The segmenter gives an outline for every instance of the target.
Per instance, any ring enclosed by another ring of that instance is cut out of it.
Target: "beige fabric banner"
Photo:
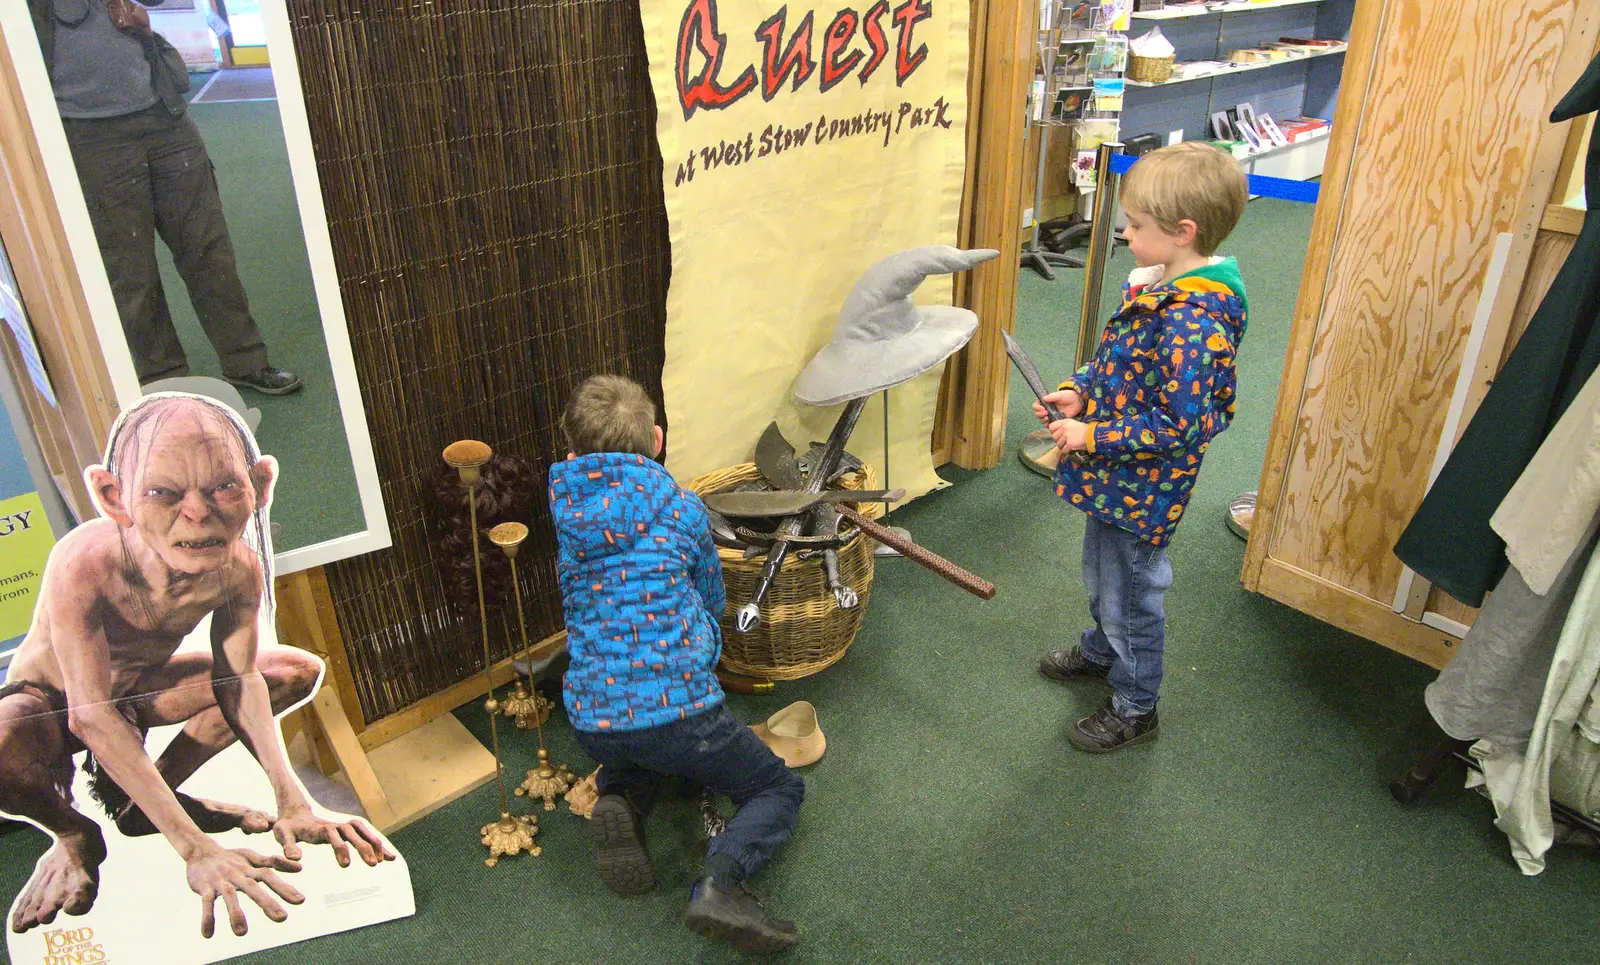
[[[955,243],[964,165],[968,10],[960,0],[864,0],[859,7],[782,5],[775,0],[642,0],[641,9],[656,102],[672,257],[663,381],[669,425],[668,466],[679,480],[749,460],[761,432],[775,419],[798,450],[826,437],[841,408],[813,409],[790,397],[791,382],[831,335],[840,305],[861,274],[876,261],[903,248]],[[944,485],[932,471],[930,445],[941,367],[889,393],[889,483],[915,496]],[[884,473],[884,402],[870,401],[848,448]],[[951,276],[930,277],[915,296],[921,304],[950,304]]]

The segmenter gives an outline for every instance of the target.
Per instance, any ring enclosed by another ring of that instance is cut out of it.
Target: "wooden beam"
[[[1501,355],[1502,368],[1534,317],[1557,276],[1561,271],[1576,244],[1577,235],[1563,232],[1542,230],[1535,242],[1534,251],[1528,270],[1524,277],[1517,305]]]
[[[356,734],[334,688],[324,685],[314,697],[309,707],[316,722],[321,728],[333,750],[333,754],[361,804],[370,822],[380,830],[387,830],[395,825],[395,814]]]
[[[327,683],[334,688],[353,728],[360,732],[366,725],[360,707],[359,698],[323,568],[315,567],[278,578],[275,582],[279,636],[280,643],[305,649],[322,658],[326,666]]]
[[[1311,281],[1300,285],[1266,458],[1264,462],[1241,580],[1246,589],[1260,592],[1261,575],[1271,549],[1277,515],[1316,334],[1328,288],[1327,274],[1338,240],[1355,154],[1361,139],[1364,107],[1378,52],[1381,29],[1389,0],[1357,0],[1323,175],[1301,279]]]
[[[987,37],[990,13],[990,0],[969,0],[967,100],[963,188],[957,226],[957,246],[964,249],[973,247],[978,174],[983,143],[980,139]],[[964,406],[965,365],[963,356],[959,354],[947,362],[942,376],[935,416],[932,446],[935,467],[949,463],[960,414]],[[954,276],[952,304],[971,308],[971,272],[960,272]]]
[[[1561,206],[1581,195],[1585,189],[1585,159],[1594,128],[1596,115],[1591,113],[1570,122],[1566,146],[1549,200],[1552,205]]]
[[[1408,619],[1392,610],[1391,605],[1367,598],[1312,574],[1269,558],[1261,568],[1257,592],[1302,612],[1315,614],[1317,618],[1348,632],[1380,644],[1435,668],[1443,668],[1454,656],[1457,640],[1448,634]]]
[[[391,715],[370,724],[359,735],[362,746],[371,750],[450,712],[484,694],[484,679],[479,673]],[[566,644],[566,634],[563,630],[541,641],[529,650],[530,659],[538,663],[558,652]],[[508,683],[517,675],[510,658],[498,662],[491,670],[496,688]]]
[[[1019,0],[989,0],[983,40],[984,52],[977,146],[971,246],[997,248],[1002,255],[972,270],[965,304],[979,315],[979,330],[962,354],[956,390],[961,394],[950,457],[961,467],[973,469],[997,466],[1003,454],[1010,370],[999,332],[1013,330],[1019,262],[1016,241],[1020,232],[1022,199],[1023,137],[1027,91],[1032,79],[1036,6]]]
[[[1585,210],[1557,204],[1550,204],[1545,206],[1540,225],[1541,230],[1553,231],[1571,235],[1576,235],[1581,231],[1585,215]]]

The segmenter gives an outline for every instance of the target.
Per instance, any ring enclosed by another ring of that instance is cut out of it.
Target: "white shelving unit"
[[[1132,37],[1158,26],[1177,49],[1180,60],[1169,80],[1156,84],[1126,80],[1125,134],[1154,133],[1165,139],[1180,131],[1185,138],[1205,138],[1208,127],[1205,119],[1240,102],[1250,102],[1257,111],[1285,121],[1310,110],[1315,90],[1315,112],[1328,117],[1348,43],[1316,48],[1277,60],[1234,62],[1229,59],[1235,49],[1264,47],[1290,37],[1341,40],[1347,37],[1355,0],[1217,0],[1207,3],[1133,12]],[[1252,173],[1304,180],[1320,174],[1327,140],[1318,138],[1263,151],[1238,159]],[[1256,74],[1269,68],[1282,68],[1270,74]]]
[[[1183,76],[1176,76],[1158,84],[1127,80],[1127,86],[1140,87],[1156,87],[1169,86],[1295,63],[1327,56],[1341,55],[1346,52],[1347,46],[1342,45],[1336,48],[1321,49],[1301,56],[1286,58],[1281,60],[1240,64],[1231,63],[1224,67],[1190,73],[1186,71]],[[1297,3],[1310,2],[1312,0],[1293,0]],[[1175,66],[1175,71],[1185,66],[1181,63]]]
[[[1268,150],[1239,160],[1248,173],[1294,180],[1307,180],[1322,175],[1330,139],[1326,134]]]
[[[1131,15],[1134,19],[1155,21],[1172,20],[1229,13],[1246,12],[1283,7],[1320,3],[1324,0],[1235,0],[1231,2],[1222,2],[1167,8],[1160,10],[1136,12]]]

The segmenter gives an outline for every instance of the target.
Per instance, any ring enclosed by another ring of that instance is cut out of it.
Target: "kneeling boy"
[[[769,915],[744,885],[791,836],[804,794],[804,782],[727,710],[715,670],[722,644],[718,619],[726,604],[721,572],[705,508],[698,498],[680,488],[657,461],[663,442],[653,403],[637,384],[617,376],[594,376],[578,388],[561,421],[571,452],[550,470],[550,501],[558,538],[560,579],[571,661],[564,684],[564,700],[582,748],[603,767],[591,823],[601,880],[620,895],[652,889],[656,879],[644,844],[643,823],[667,777],[677,776],[730,796],[740,809],[709,845],[705,873],[694,885],[685,919],[691,929],[749,952],[780,952],[797,942],[795,925]]]

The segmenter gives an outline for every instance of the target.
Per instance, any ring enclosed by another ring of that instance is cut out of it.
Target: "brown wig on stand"
[[[456,470],[441,465],[432,471],[429,483],[430,516],[445,595],[451,606],[460,614],[469,615],[476,613],[476,593],[470,527],[469,492],[462,484]],[[475,488],[480,542],[489,546],[487,532],[501,522],[531,523],[541,509],[539,501],[543,495],[539,474],[527,459],[495,454],[483,468],[481,483]],[[511,599],[511,568],[508,558],[500,552],[484,552],[481,557],[485,602],[490,609],[509,604]]]

